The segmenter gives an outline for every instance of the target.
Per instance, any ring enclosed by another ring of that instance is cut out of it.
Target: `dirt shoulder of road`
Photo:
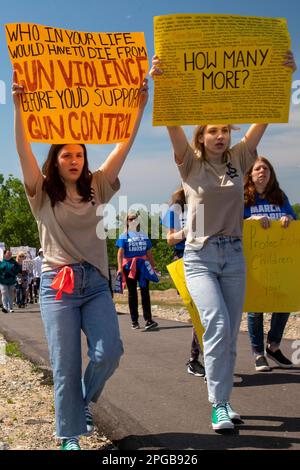
[[[0,450],[59,450],[60,441],[54,437],[55,421],[53,401],[53,387],[51,383],[51,378],[40,369],[27,360],[21,357],[9,356],[0,356]],[[102,450],[112,444],[106,437],[96,431],[89,437],[80,438],[82,449],[87,450]],[[0,349],[3,338],[0,333]]]

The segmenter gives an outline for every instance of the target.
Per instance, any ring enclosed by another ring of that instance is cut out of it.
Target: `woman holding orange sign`
[[[127,141],[117,144],[106,160],[97,171],[91,173],[88,167],[86,147],[82,144],[62,144],[52,145],[42,171],[39,167],[26,136],[21,114],[21,99],[25,92],[23,86],[13,82],[12,91],[15,108],[15,127],[16,143],[24,178],[25,189],[33,213],[38,223],[39,233],[44,255],[40,291],[40,307],[45,328],[53,371],[55,400],[56,430],[57,437],[62,440],[61,450],[80,450],[78,437],[92,431],[94,426],[89,404],[97,401],[107,380],[117,367],[123,351],[116,312],[112,300],[108,282],[108,264],[105,237],[99,238],[97,233],[104,233],[103,218],[98,219],[97,206],[106,204],[120,187],[118,176],[136,136],[148,98],[148,89],[147,80],[143,80],[140,92],[137,116],[132,133]],[[81,329],[86,334],[90,361],[82,379],[81,368]]]

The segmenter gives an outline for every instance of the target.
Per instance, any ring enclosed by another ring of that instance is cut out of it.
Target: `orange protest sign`
[[[20,102],[28,140],[52,143],[111,143],[125,141],[130,137],[136,116],[139,100],[139,89],[148,71],[148,62],[144,33],[103,33],[81,32],[27,23],[6,24],[6,35],[9,53],[18,84],[24,85],[25,93]]]

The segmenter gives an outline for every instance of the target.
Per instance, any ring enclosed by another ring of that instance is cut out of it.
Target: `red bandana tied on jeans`
[[[73,292],[74,286],[74,274],[73,269],[69,266],[64,266],[57,274],[52,282],[50,287],[58,291],[56,295],[55,300],[60,300],[63,292],[70,294],[74,293]]]

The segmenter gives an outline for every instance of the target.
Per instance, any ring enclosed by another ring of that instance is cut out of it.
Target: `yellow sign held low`
[[[299,283],[300,261],[300,221],[292,221],[288,228],[282,228],[279,221],[272,221],[270,229],[263,229],[258,221],[244,221],[243,244],[247,271],[245,300],[243,310],[245,312],[300,312],[300,288]],[[170,275],[189,312],[198,337],[202,345],[202,338],[204,331],[197,308],[193,302],[185,282],[183,259],[179,259],[167,266]]]
[[[203,342],[202,338],[205,331],[201,323],[200,317],[197,309],[191,297],[187,288],[185,280],[184,271],[183,258],[175,261],[168,265],[167,266],[168,271],[175,285],[175,286],[183,300],[184,303],[189,313],[201,347],[203,352]]]
[[[270,229],[263,229],[260,225],[259,221],[245,221],[244,226],[243,242],[246,261],[247,270],[246,293],[244,307],[244,311],[259,312],[295,312],[300,311],[300,286],[299,282],[300,264],[300,221],[291,221],[289,228],[282,228],[279,221],[272,221]]]

